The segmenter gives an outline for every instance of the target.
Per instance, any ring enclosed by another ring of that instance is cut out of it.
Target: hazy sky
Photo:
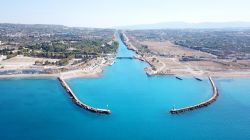
[[[196,22],[212,22],[235,21],[250,21],[250,0],[0,0],[0,22],[17,23],[61,24],[71,26],[98,27],[108,27],[125,25],[129,25],[153,23],[173,21]]]

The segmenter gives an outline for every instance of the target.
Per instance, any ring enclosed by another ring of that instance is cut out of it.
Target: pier
[[[105,114],[111,114],[111,111],[106,109],[103,109],[95,108],[81,102],[74,93],[68,85],[63,78],[59,77],[58,78],[58,79],[61,84],[66,91],[69,95],[73,102],[78,106],[87,110],[88,111],[96,113]]]
[[[219,95],[218,90],[214,82],[211,77],[208,77],[211,84],[213,90],[213,94],[212,97],[205,101],[201,103],[191,106],[189,106],[184,108],[176,109],[175,108],[171,110],[170,111],[171,114],[177,114],[186,112],[202,108],[207,106],[213,103],[214,102],[215,102]]]

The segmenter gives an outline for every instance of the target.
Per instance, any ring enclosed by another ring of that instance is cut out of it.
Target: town
[[[51,74],[81,69],[84,64],[85,66],[85,70],[88,71],[92,70],[102,64],[99,62],[112,63],[112,59],[114,58],[116,51],[118,47],[118,43],[114,39],[114,30],[108,29],[75,28],[58,25],[36,25],[14,24],[0,24],[0,73],[5,74],[12,74],[19,73],[23,74],[36,73]],[[90,67],[90,69],[86,69]]]

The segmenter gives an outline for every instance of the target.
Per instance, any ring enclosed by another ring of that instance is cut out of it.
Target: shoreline
[[[167,73],[161,70],[167,65],[162,66],[159,68],[153,64],[154,63],[147,59],[151,58],[139,52],[137,48],[131,43],[125,33],[121,33],[123,34],[125,40],[121,40],[127,48],[128,49],[135,52],[136,54],[135,58],[140,61],[142,61],[148,64],[149,66],[144,69],[146,75],[150,77],[153,76],[173,76],[192,78],[196,77],[204,79],[209,76],[213,77],[217,79],[225,79],[244,78],[250,78],[250,71],[230,71],[226,72],[220,71],[216,72],[208,71],[202,71],[202,73],[194,73],[187,71],[176,71],[168,73]],[[101,64],[98,64],[93,68],[91,70],[86,67],[81,68],[74,70],[53,74],[18,74],[4,75],[0,75],[0,80],[2,79],[31,78],[51,78],[64,77],[62,78],[69,80],[67,79],[88,78],[100,78],[103,74],[105,67],[114,65],[115,58],[111,59],[110,59],[105,62],[101,62]],[[96,64],[96,62],[92,62],[91,64]],[[183,70],[185,69],[181,69],[179,70]]]
[[[0,75],[0,80],[5,79],[24,79],[29,78],[33,79],[38,78],[56,78],[61,76],[62,77],[67,80],[69,79],[86,78],[100,78],[103,74],[105,67],[110,66],[111,66],[115,63],[111,63],[109,64],[104,64],[100,65],[95,69],[90,72],[87,72],[81,69],[74,70],[60,73],[54,74],[20,74],[4,75]],[[134,51],[135,51],[138,56],[135,56],[136,59],[140,61],[142,61],[148,64],[149,66],[144,69],[146,75],[150,77],[157,76],[164,76],[169,77],[173,76],[174,77],[178,76],[179,77],[192,78],[196,77],[204,79],[209,76],[210,76],[217,79],[225,79],[244,78],[250,78],[250,72],[242,72],[244,71],[238,72],[218,72],[211,74],[194,74],[188,73],[183,74],[182,72],[168,73],[170,74],[163,73],[159,73],[155,72],[155,73],[150,72],[150,69],[152,72],[152,68],[153,64],[152,64],[146,60],[145,59],[144,57],[140,55],[137,51],[133,50]]]
[[[55,74],[15,74],[13,75],[0,75],[0,80],[9,79],[29,79],[44,78],[56,78],[59,76]]]
[[[219,74],[213,75],[199,75],[185,74],[179,73],[175,73],[173,74],[156,74],[150,75],[148,74],[149,77],[160,76],[172,76],[176,77],[175,76],[187,78],[192,78],[190,77],[194,78],[195,77],[205,79],[209,76],[210,76],[217,79],[226,79],[241,78],[250,78],[250,73],[248,74],[243,74],[237,73],[225,75],[220,75],[219,77]]]
[[[0,80],[11,79],[36,79],[51,78],[55,79],[61,76],[57,74],[17,74],[15,75],[0,75]],[[191,75],[173,74],[169,74],[167,75],[150,75],[149,77],[165,76],[166,77],[176,77],[176,76],[184,78],[194,78],[196,77],[201,79],[205,79],[208,77],[204,75],[199,76],[195,75]],[[97,73],[95,74],[90,74],[67,77],[63,78],[66,80],[74,79],[89,78],[101,78],[103,73]],[[222,79],[220,80],[227,79],[233,79],[242,78],[246,79],[250,78],[250,75],[228,75],[224,76],[210,76],[213,77],[215,79]]]
[[[91,73],[81,73],[83,74],[77,73],[73,73],[73,75],[65,75],[67,76],[63,75],[66,73],[52,74],[20,74],[4,75],[0,75],[0,80],[5,79],[24,79],[29,78],[33,79],[38,78],[56,78],[62,76],[60,77],[64,77],[62,78],[69,80],[67,79],[83,78],[96,78],[101,77],[102,73],[102,70],[101,72]],[[73,71],[68,71],[71,72]]]
[[[101,77],[105,68],[105,67],[110,66],[114,64],[114,58],[110,58],[106,60],[103,59],[105,58],[98,58],[98,59],[90,61],[83,66],[76,69],[71,70],[63,72],[43,74],[36,73],[34,74],[30,73],[22,74],[23,73],[17,74],[4,74],[0,75],[0,80],[3,79],[15,79],[19,78],[23,79],[28,78],[53,78],[62,77],[65,79],[84,78],[96,78]]]

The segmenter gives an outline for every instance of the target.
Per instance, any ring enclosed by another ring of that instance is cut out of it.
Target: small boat
[[[202,81],[202,79],[195,77],[194,78],[198,81]]]
[[[176,79],[180,80],[184,80],[181,78],[176,76]]]

